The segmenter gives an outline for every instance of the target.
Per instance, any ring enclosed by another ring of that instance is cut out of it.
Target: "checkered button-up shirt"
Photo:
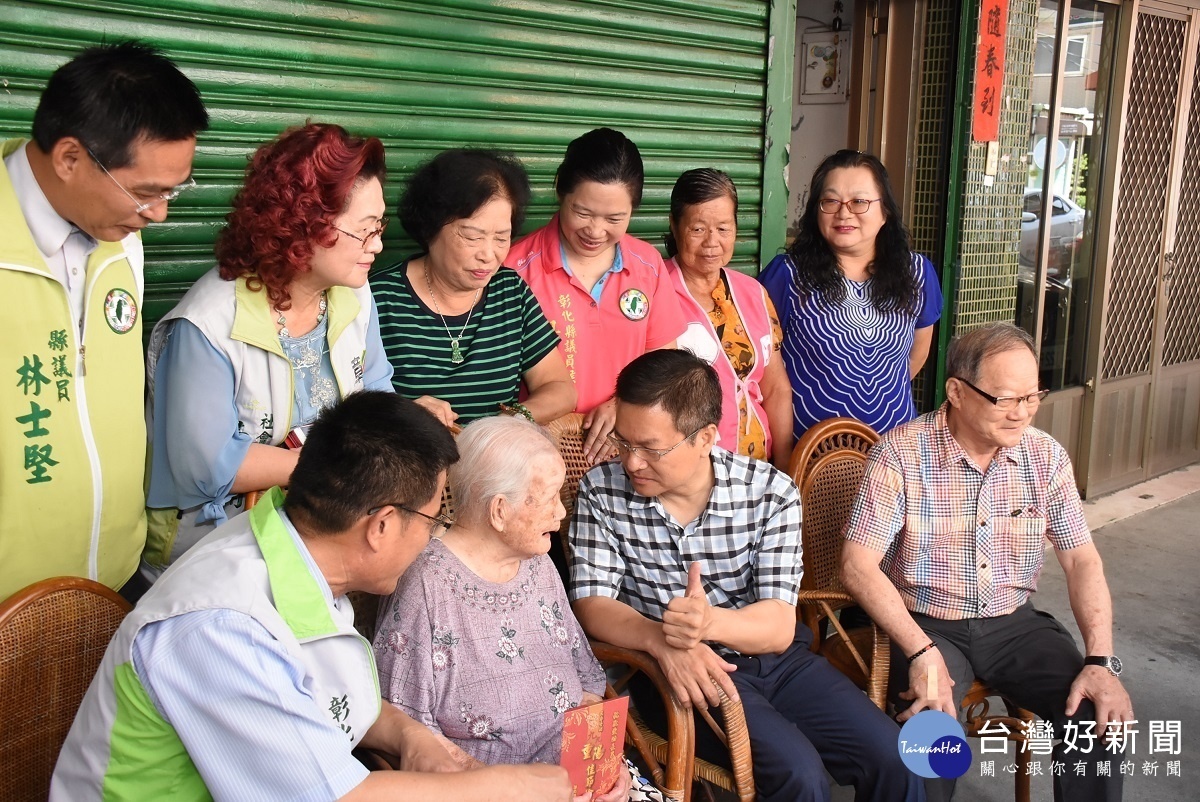
[[[696,521],[683,525],[673,519],[658,498],[639,495],[632,488],[619,461],[597,465],[581,481],[571,531],[571,600],[599,596],[621,600],[647,617],[660,621],[670,599],[686,594],[689,564],[699,561],[706,594],[710,605],[738,609],[763,599],[778,599],[795,606],[801,573],[801,509],[798,491],[790,478],[769,464],[714,447],[711,456],[716,481],[707,505]]]
[[[942,619],[986,618],[1008,614],[1024,603],[1035,589],[1044,561],[1044,543],[1047,538],[1056,550],[1067,550],[1092,542],[1068,456],[1060,444],[1040,429],[1027,428],[1017,446],[1001,449],[982,473],[948,431],[946,404],[940,409],[885,434],[869,456],[862,483],[845,532],[846,539],[883,553],[881,568],[897,588],[910,611]]]

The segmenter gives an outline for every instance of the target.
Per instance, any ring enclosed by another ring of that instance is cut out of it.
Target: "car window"
[[[1057,216],[1065,214],[1069,212],[1069,209],[1064,201],[1060,198],[1054,197],[1052,201],[1052,215]]]

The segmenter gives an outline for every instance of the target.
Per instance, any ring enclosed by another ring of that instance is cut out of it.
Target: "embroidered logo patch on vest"
[[[625,291],[619,298],[619,308],[623,315],[629,319],[636,321],[645,318],[649,309],[649,302],[645,293],[638,289],[632,288]]]
[[[126,333],[132,329],[136,322],[138,314],[138,308],[132,295],[124,289],[114,288],[106,295],[104,303],[104,313],[106,322],[115,333],[122,334]]]

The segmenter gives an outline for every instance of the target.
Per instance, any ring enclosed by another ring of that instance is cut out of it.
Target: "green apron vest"
[[[25,222],[7,172],[0,161],[0,298],[7,299],[16,311],[6,323],[0,355],[0,545],[0,599],[40,579],[61,575],[85,576],[117,589],[134,573],[145,541],[144,485],[146,434],[143,403],[144,375],[141,326],[143,287],[141,242],[134,234],[117,243],[100,243],[88,259],[82,334],[70,310],[67,291],[51,274]],[[25,144],[21,139],[0,144],[0,159]]]

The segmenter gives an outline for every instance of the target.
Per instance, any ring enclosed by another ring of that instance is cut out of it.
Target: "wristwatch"
[[[1117,656],[1087,656],[1084,661],[1085,665],[1094,665],[1104,667],[1115,677],[1119,677],[1122,672],[1122,662]]]

